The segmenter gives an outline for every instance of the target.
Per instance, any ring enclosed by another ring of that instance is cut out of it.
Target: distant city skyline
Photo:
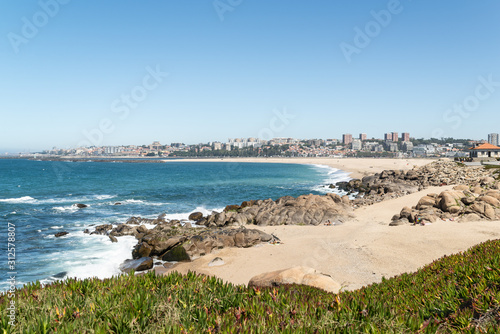
[[[109,145],[135,145],[154,141],[196,143],[243,137],[341,138],[344,133],[377,137],[391,129],[409,132],[415,138],[444,137],[486,139],[487,134],[500,132],[500,2],[380,0],[341,2],[319,0],[313,3],[297,0],[281,3],[265,1],[222,1],[226,6],[214,6],[214,2],[178,1],[141,3],[133,1],[84,2],[60,0],[42,0],[34,2],[0,2],[1,101],[0,152],[40,151],[54,146],[69,148],[84,144]]]

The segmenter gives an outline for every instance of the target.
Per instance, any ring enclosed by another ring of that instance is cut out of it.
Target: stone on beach
[[[142,271],[147,270],[153,268],[153,259],[150,257],[144,257],[142,258],[133,260],[131,259],[126,260],[120,265],[120,269],[124,272],[128,273],[133,270],[136,271]]]
[[[337,293],[340,289],[342,287],[329,276],[318,272],[318,271],[312,268],[300,266],[290,268],[261,274],[251,278],[248,284],[249,287],[271,287],[292,284],[309,285],[330,292]]]
[[[214,258],[212,261],[210,261],[208,265],[209,267],[220,266],[224,265],[225,263],[223,259],[219,257]]]

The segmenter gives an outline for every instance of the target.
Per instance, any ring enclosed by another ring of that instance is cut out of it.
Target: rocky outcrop
[[[417,204],[411,209],[407,207],[403,208],[399,214],[394,216],[390,225],[395,226],[411,223],[416,224],[425,224],[434,222],[439,219],[444,220],[456,220],[462,222],[469,222],[481,220],[500,220],[500,190],[485,189],[481,187],[480,191],[477,186],[457,186],[452,190],[444,191],[439,194],[429,194],[421,198]]]
[[[54,235],[56,238],[64,236],[70,233],[68,232],[65,231],[61,232],[55,233],[55,235]]]
[[[336,184],[337,188],[348,193],[352,194],[357,198],[352,201],[355,206],[369,205],[384,200],[398,197],[424,189],[430,186],[455,185],[462,185],[467,187],[481,184],[488,187],[495,187],[496,181],[492,176],[492,172],[480,166],[464,166],[451,161],[435,161],[433,163],[407,171],[399,170],[386,170],[376,174],[364,177],[360,180],[354,179],[347,182],[340,182]]]
[[[270,272],[255,276],[251,278],[248,284],[249,287],[273,287],[282,285],[293,284],[309,285],[330,292],[336,293],[340,290],[341,286],[330,277],[330,276],[320,273],[314,269],[306,267],[298,266],[286,269]]]
[[[234,205],[228,206],[222,213],[214,213],[202,219],[199,223],[209,227],[238,226],[253,224],[262,226],[271,225],[318,225],[329,221],[339,223],[343,222],[351,216],[352,209],[350,205],[338,195],[331,193],[323,196],[317,195],[303,195],[296,198],[289,196],[282,197],[274,201],[270,199],[244,202],[240,205]]]
[[[160,258],[164,261],[189,261],[210,253],[217,249],[232,247],[247,248],[263,242],[269,242],[273,240],[273,236],[258,230],[241,227],[236,229],[232,228],[211,228],[207,229],[191,228],[161,229],[155,227],[140,239],[133,251],[133,257],[136,258],[147,256],[154,256]]]
[[[88,207],[88,205],[80,203],[78,203],[73,205],[76,207],[79,208],[84,208]]]
[[[128,235],[133,236],[137,236],[137,235],[142,233],[143,234],[147,232],[149,230],[143,225],[137,225],[119,224],[109,232],[109,235],[112,236],[116,237]]]
[[[95,234],[102,235],[108,235],[110,230],[114,229],[113,228],[112,224],[104,224],[96,226],[94,231],[90,233],[91,235]]]

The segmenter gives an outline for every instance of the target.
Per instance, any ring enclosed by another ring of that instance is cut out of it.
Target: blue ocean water
[[[8,226],[15,226],[15,271],[18,286],[38,280],[45,282],[64,277],[94,277],[105,278],[119,273],[118,265],[131,256],[131,251],[136,242],[135,237],[120,237],[118,243],[112,243],[107,236],[88,235],[82,232],[87,228],[94,229],[90,226],[107,223],[116,224],[123,223],[132,216],[154,218],[163,212],[171,219],[186,219],[191,212],[200,211],[206,214],[214,210],[219,211],[229,204],[239,204],[244,200],[275,198],[287,195],[296,196],[310,193],[319,194],[329,192],[327,184],[349,179],[348,174],[342,171],[318,165],[218,162],[193,162],[171,161],[163,163],[72,162],[17,160],[0,160],[0,269],[3,275],[0,287],[4,291],[8,287],[7,273],[13,271],[8,265]],[[63,231],[70,232],[66,236],[55,238],[54,234]],[[86,204],[88,208],[80,209],[75,207],[76,202]]]

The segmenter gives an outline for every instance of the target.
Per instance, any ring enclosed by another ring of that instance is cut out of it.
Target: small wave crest
[[[314,186],[312,189],[313,190],[324,194],[333,192],[338,193],[338,191],[329,187],[331,183],[334,185],[338,182],[345,182],[351,180],[350,173],[336,168],[325,165],[313,164],[311,166],[315,168],[320,171],[320,173],[324,174],[324,179],[322,184]]]
[[[29,196],[25,196],[17,198],[0,199],[0,202],[7,203],[25,203],[34,202],[36,201],[33,197]]]
[[[76,206],[72,205],[70,206],[65,206],[53,207],[52,209],[59,212],[74,212],[78,210],[78,208]]]
[[[129,199],[122,201],[119,203],[126,204],[136,204],[140,205],[157,206],[161,206],[170,204],[171,203],[163,202],[156,202],[140,200],[132,199]]]

